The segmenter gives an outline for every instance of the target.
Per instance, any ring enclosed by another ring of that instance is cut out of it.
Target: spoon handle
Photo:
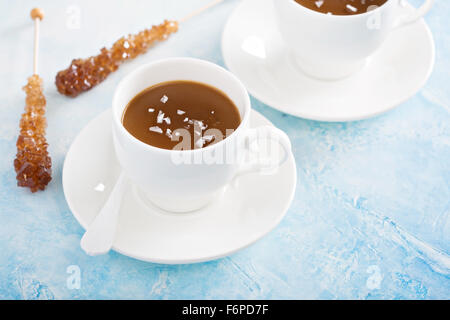
[[[89,255],[97,255],[107,253],[111,248],[114,241],[122,199],[128,185],[127,180],[122,172],[121,173],[109,197],[97,216],[87,229],[80,242],[81,248]]]

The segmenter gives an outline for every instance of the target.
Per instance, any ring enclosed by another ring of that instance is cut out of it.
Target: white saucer
[[[409,26],[393,31],[382,47],[370,58],[364,69],[345,79],[337,81],[321,81],[307,77],[294,65],[277,29],[274,16],[272,0],[245,0],[237,7],[225,26],[222,39],[222,52],[227,68],[239,77],[252,95],[267,105],[286,113],[308,119],[326,121],[352,121],[371,117],[390,110],[415,94],[425,83],[429,77],[434,64],[435,48],[431,32],[423,19]],[[406,10],[412,10],[409,6]]]
[[[271,231],[283,218],[293,198],[296,184],[296,167],[292,153],[288,159],[274,175],[251,174],[240,178],[236,186],[229,186],[220,200],[196,212],[184,214],[176,214],[163,211],[146,202],[140,196],[137,188],[133,187],[125,194],[121,209],[117,234],[113,249],[120,253],[141,260],[158,263],[175,264],[201,262],[226,256],[253,243]],[[109,195],[120,172],[120,168],[114,153],[111,134],[111,112],[108,110],[90,122],[76,138],[66,156],[63,171],[63,189],[68,204],[77,221],[85,228],[91,223]],[[251,126],[271,125],[269,121],[252,109],[250,121]]]

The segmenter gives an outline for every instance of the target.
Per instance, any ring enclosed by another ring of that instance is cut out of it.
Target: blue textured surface
[[[167,56],[190,56],[206,59],[223,65],[220,49],[221,32],[226,20],[238,1],[231,0],[183,25],[178,33],[143,56],[127,64],[97,88],[75,99],[66,98],[58,94],[53,83],[56,72],[68,66],[72,58],[89,56],[127,32],[135,32],[167,18],[179,18],[209,0],[169,1],[56,1],[0,1],[0,98],[1,102],[0,151],[3,159],[0,164],[0,299],[130,298],[145,299],[189,298],[269,298],[450,299],[450,38],[449,29],[450,1],[439,0],[426,18],[435,37],[437,53],[435,70],[427,84],[416,96],[387,114],[366,121],[334,124],[302,120],[276,111],[253,99],[253,107],[287,132],[292,140],[298,169],[298,184],[295,199],[286,217],[274,231],[251,247],[229,257],[212,262],[193,265],[169,266],[140,262],[113,252],[99,257],[89,257],[80,249],[79,242],[83,231],[68,209],[62,192],[61,171],[65,154],[77,133],[94,117],[110,106],[113,89],[124,75],[143,63]],[[32,24],[27,12],[37,4],[46,10],[46,18],[42,24],[40,67],[48,103],[48,137],[54,168],[54,177],[47,191],[31,194],[28,190],[17,188],[12,165],[20,115],[24,106],[24,94],[20,89],[32,71]],[[69,289],[67,267],[77,265],[81,272],[81,289]],[[78,29],[76,16],[79,11],[81,21]]]

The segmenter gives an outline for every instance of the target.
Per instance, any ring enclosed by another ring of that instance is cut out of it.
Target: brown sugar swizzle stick
[[[27,187],[33,192],[40,190],[44,190],[51,179],[51,158],[49,157],[47,149],[48,145],[45,136],[45,132],[47,124],[45,118],[46,104],[46,100],[43,94],[42,80],[38,75],[38,59],[39,37],[39,25],[44,16],[42,10],[36,8],[31,11],[31,17],[34,21],[35,26],[34,43],[34,54],[33,75],[28,78],[28,83],[22,88],[26,93],[26,107],[20,121],[20,133],[17,142],[17,155],[14,164],[18,186]]]
[[[164,41],[173,33],[177,32],[179,24],[206,10],[220,3],[225,0],[214,0],[203,7],[191,13],[178,21],[172,21],[166,20],[162,24],[153,26],[152,28],[144,30],[134,35],[130,35],[121,38],[114,43],[110,49],[102,48],[99,54],[85,59],[74,59],[68,68],[57,73],[55,83],[58,90],[61,94],[72,97],[76,97],[81,93],[89,90],[107,78],[113,72],[117,70],[122,63],[144,53],[153,45],[158,41]]]

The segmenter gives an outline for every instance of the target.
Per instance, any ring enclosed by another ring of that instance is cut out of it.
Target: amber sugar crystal
[[[14,165],[17,176],[18,186],[27,187],[33,192],[44,189],[51,179],[51,161],[47,149],[48,145],[45,137],[46,125],[45,113],[46,109],[46,100],[43,94],[42,79],[37,75],[33,75],[28,79],[28,83],[23,88],[26,93],[26,105],[25,110],[20,121],[20,133],[17,142],[17,153]]]
[[[85,91],[89,90],[101,82],[111,73],[118,69],[121,63],[129,59],[132,59],[139,55],[144,53],[157,41],[162,41],[167,39],[170,34],[175,33],[178,29],[178,23],[175,21],[166,21],[162,24],[153,26],[151,29],[144,30],[135,35],[130,35],[123,37],[116,41],[110,49],[102,48],[100,54],[84,59],[74,59],[68,69],[58,72],[55,81],[58,91],[66,96],[75,97]]]

